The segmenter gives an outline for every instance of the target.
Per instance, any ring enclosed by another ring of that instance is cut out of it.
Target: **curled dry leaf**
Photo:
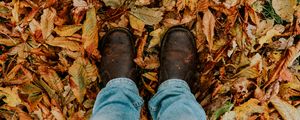
[[[144,22],[132,15],[129,15],[130,26],[134,29],[138,31],[139,32],[143,32],[145,24],[144,23]]]
[[[148,47],[149,48],[151,48],[159,44],[162,38],[163,34],[165,31],[165,29],[163,28],[159,28],[155,30],[150,33],[150,36],[152,36],[152,40],[151,38],[150,43]]]
[[[20,104],[21,104],[22,101],[21,100],[18,95],[18,87],[11,87],[13,88],[8,87],[2,88],[4,87],[0,87],[0,95],[3,95],[7,97],[5,98],[3,98],[3,100],[6,104],[7,102],[7,105],[11,107],[15,107]]]

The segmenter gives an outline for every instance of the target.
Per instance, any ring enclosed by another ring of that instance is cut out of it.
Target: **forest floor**
[[[275,120],[279,119],[290,120],[298,120],[300,116],[300,64],[298,56],[300,55],[300,5],[298,0],[1,0],[0,5],[0,118],[25,120],[36,119],[56,119],[60,120],[71,119],[77,120],[82,119],[89,119],[92,113],[92,109],[97,93],[103,88],[97,66],[100,61],[101,54],[98,50],[98,40],[110,29],[116,27],[126,27],[132,31],[136,39],[137,56],[134,60],[139,67],[141,76],[139,84],[140,88],[140,94],[147,102],[155,93],[157,88],[158,70],[159,66],[158,51],[160,47],[160,41],[166,30],[172,26],[181,25],[191,30],[196,40],[200,64],[198,65],[199,79],[192,88],[196,98],[206,111],[208,119],[213,120],[221,119],[226,120]],[[141,115],[141,120],[150,120],[151,118],[147,109],[143,107]]]

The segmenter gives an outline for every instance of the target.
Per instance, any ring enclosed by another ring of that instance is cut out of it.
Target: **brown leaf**
[[[276,66],[271,73],[271,74],[268,81],[264,86],[265,87],[267,87],[269,84],[273,82],[277,79],[278,79],[279,75],[281,75],[283,71],[283,70],[287,69],[288,66],[292,64],[295,59],[300,55],[300,43],[299,41],[296,45],[289,48],[281,59],[281,60],[276,63]]]
[[[141,8],[132,8],[130,12],[133,15],[142,21],[147,25],[153,25],[157,24],[163,19],[162,14],[163,16],[163,12],[162,12],[157,8],[151,8],[143,7]]]
[[[234,110],[236,113],[236,119],[239,120],[248,120],[248,119],[252,114],[257,113],[263,113],[265,108],[263,106],[257,105],[259,104],[259,100],[251,98],[251,99],[246,102],[243,104],[234,108]]]
[[[59,91],[57,92],[62,92],[63,90],[64,85],[63,85],[61,80],[60,78],[55,71],[50,68],[46,66],[40,66],[39,65],[38,70],[41,75],[41,76],[48,85],[53,89]]]
[[[97,67],[89,62],[87,59],[80,57],[76,59],[73,64],[69,69],[68,73],[71,75],[70,80],[69,78],[70,85],[75,96],[78,101],[78,102],[82,103],[83,99],[84,101],[84,95],[85,97],[87,87],[89,86],[91,82],[95,81],[97,79],[98,75]]]
[[[284,20],[286,20],[288,22],[292,22],[293,20],[293,15],[295,10],[294,8],[297,4],[297,0],[288,0],[284,1],[280,0],[272,0],[272,6],[277,14]]]
[[[41,27],[43,38],[43,39],[47,39],[48,37],[52,32],[54,28],[54,20],[56,16],[56,10],[52,8],[48,8],[43,10],[43,15],[41,17]]]
[[[208,47],[211,52],[213,46],[214,40],[214,31],[215,23],[215,19],[214,15],[209,11],[211,10],[206,10],[208,11],[204,12],[203,21],[203,31],[206,36],[206,38],[208,42]]]
[[[78,42],[74,41],[71,40],[65,37],[57,37],[51,40],[47,40],[46,43],[52,46],[60,47],[71,50],[72,51],[79,51],[81,47]]]
[[[81,29],[82,25],[67,25],[63,26],[60,26],[55,28],[54,30],[58,35],[63,36],[71,36],[76,32]]]
[[[86,16],[86,20],[84,22],[82,29],[82,34],[83,46],[86,51],[91,55],[97,53],[98,41],[98,29],[96,15],[96,11],[94,7],[91,7],[87,12]]]
[[[288,120],[298,120],[300,118],[300,114],[298,110],[293,106],[286,102],[280,99],[279,97],[275,96],[271,98],[270,101],[274,106],[279,113],[282,117],[283,119]]]
[[[13,88],[8,87],[2,88],[4,87],[0,87],[0,95],[6,96],[6,98],[3,98],[3,100],[6,104],[7,102],[7,105],[11,107],[15,107],[20,104],[22,103],[22,101],[19,97],[18,92],[18,87],[11,87]]]

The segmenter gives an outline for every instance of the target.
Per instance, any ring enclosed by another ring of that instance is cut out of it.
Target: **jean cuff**
[[[130,90],[137,94],[139,94],[139,91],[134,81],[128,78],[115,78],[111,80],[106,84],[106,88],[111,88],[116,87],[129,89]]]
[[[169,79],[160,84],[159,89],[158,87],[158,91],[160,91],[174,87],[178,87],[186,89],[188,91],[190,91],[190,88],[186,81],[179,79]]]

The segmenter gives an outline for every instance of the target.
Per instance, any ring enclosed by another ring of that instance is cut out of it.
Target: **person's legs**
[[[187,83],[183,80],[177,79],[171,79],[162,83],[154,97],[149,101],[149,109],[154,120],[206,120],[206,115],[204,110],[201,106],[196,100],[193,94],[191,93]]]
[[[143,101],[141,97],[138,94],[138,90],[134,82],[131,80],[127,78],[116,78],[114,79],[109,81],[104,89],[101,90],[96,99],[96,101],[94,105],[93,112],[92,120],[139,120],[141,107],[143,105]]]
[[[143,103],[142,98],[138,94],[138,89],[135,83],[137,77],[136,66],[133,60],[135,56],[134,49],[134,44],[133,39],[130,32],[123,28],[116,28],[107,33],[100,42],[99,47],[102,56],[100,65],[101,81],[107,86],[100,91],[96,99],[95,106],[94,104],[92,119],[95,120],[139,120],[141,107]]]
[[[198,59],[194,39],[191,33],[187,30],[179,27],[175,27],[168,30],[162,41],[160,53],[160,60],[159,81],[160,85],[157,92],[154,96],[149,102],[149,109],[154,120],[205,120],[206,118],[205,112],[201,106],[196,100],[194,96],[191,92],[189,86],[195,83],[194,77]]]

